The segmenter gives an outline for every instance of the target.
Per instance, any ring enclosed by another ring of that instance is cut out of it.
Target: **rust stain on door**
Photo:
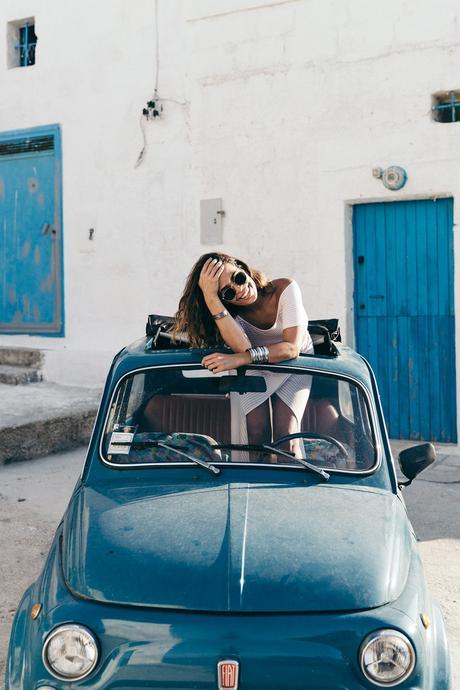
[[[23,312],[26,318],[30,318],[30,299],[28,295],[23,295],[22,299],[23,307]]]
[[[33,193],[37,192],[39,186],[38,181],[38,179],[34,177],[29,177],[27,181],[27,186],[29,193]]]
[[[11,305],[15,304],[17,300],[16,291],[14,287],[10,287],[8,290],[8,298]]]
[[[31,242],[28,240],[26,240],[23,245],[22,248],[22,258],[27,258],[30,253],[31,249]]]

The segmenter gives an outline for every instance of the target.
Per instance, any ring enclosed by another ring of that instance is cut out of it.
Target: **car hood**
[[[76,494],[65,517],[62,553],[64,577],[72,592],[86,598],[115,604],[223,612],[347,611],[377,607],[396,599],[403,589],[408,573],[413,537],[403,504],[395,495],[379,490],[358,487],[344,488],[331,484],[307,485],[220,483],[196,486],[85,487]]]

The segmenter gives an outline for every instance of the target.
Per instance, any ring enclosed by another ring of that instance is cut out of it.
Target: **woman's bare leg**
[[[276,394],[272,396],[273,416],[273,441],[281,437],[290,434],[296,433],[300,430],[298,421],[295,415],[289,406],[284,403]],[[290,451],[295,453],[296,457],[302,457],[301,450],[301,439],[293,439],[278,446],[280,449]]]
[[[271,443],[271,425],[269,400],[267,400],[247,414],[246,419],[248,435],[248,443],[254,445]],[[250,460],[257,460],[261,456],[257,453],[250,453]],[[269,461],[268,457],[266,461]]]

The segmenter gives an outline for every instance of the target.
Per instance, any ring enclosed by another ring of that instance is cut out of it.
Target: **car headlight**
[[[377,631],[366,637],[361,646],[360,659],[361,668],[365,676],[376,685],[385,687],[399,684],[411,674],[415,664],[415,650],[407,637],[398,631],[389,629]]]
[[[98,649],[95,638],[89,630],[81,626],[70,624],[55,628],[46,639],[43,648],[43,660],[46,667],[51,674],[60,680],[79,680],[89,675],[96,665],[98,658]]]

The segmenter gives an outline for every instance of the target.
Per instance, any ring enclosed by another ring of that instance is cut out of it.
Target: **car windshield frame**
[[[340,475],[365,477],[376,473],[382,465],[383,453],[383,441],[376,406],[372,403],[371,394],[359,379],[350,374],[324,371],[313,367],[288,366],[281,364],[248,365],[245,369],[309,375],[333,378],[350,383],[357,387],[365,401],[375,453],[375,462],[371,467],[359,470],[335,468],[326,466],[319,466],[332,475]],[[106,458],[104,451],[104,446],[110,414],[114,400],[124,380],[129,377],[148,371],[169,369],[184,370],[203,370],[201,363],[175,363],[143,366],[124,373],[116,383],[113,389],[104,415],[104,419],[98,445],[99,459],[105,466],[118,470],[141,469],[145,470],[152,469],[156,470],[174,468],[196,468],[197,464],[190,462],[128,463],[112,462]],[[295,470],[305,473],[305,468],[295,460],[291,463],[278,464],[267,462],[254,462],[236,461],[226,462],[212,461],[214,466],[224,468],[242,468],[252,470],[264,469],[279,470]]]

